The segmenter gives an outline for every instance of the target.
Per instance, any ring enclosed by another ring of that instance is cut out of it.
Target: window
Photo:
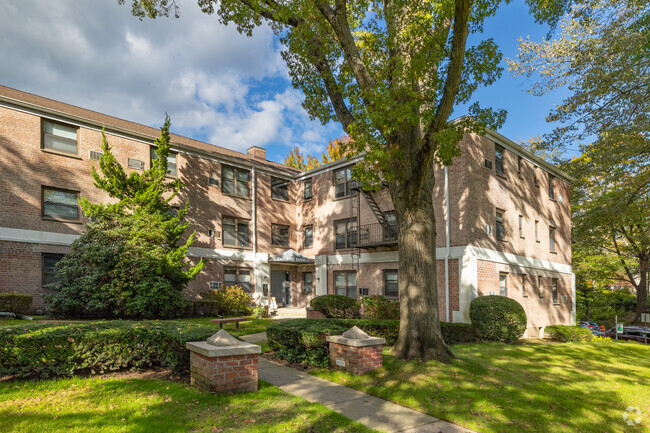
[[[210,177],[209,175],[208,180],[208,185],[213,186],[219,186],[219,179],[215,177]]]
[[[548,187],[549,197],[551,200],[555,200],[554,185],[554,176],[553,176],[549,174],[548,181]]]
[[[346,168],[334,171],[335,181],[335,197],[338,198],[350,196],[355,194],[353,188],[358,184],[352,180],[351,173],[351,167]]]
[[[517,165],[517,172],[519,177],[522,177],[522,157],[520,156],[518,156]]]
[[[556,253],[556,245],[555,238],[556,228],[554,227],[549,227],[549,248],[550,252],[555,253]]]
[[[384,295],[388,298],[399,298],[398,277],[398,270],[384,270]]]
[[[250,171],[227,166],[222,166],[222,192],[225,194],[243,197],[249,197],[249,183]]]
[[[224,269],[224,286],[229,287],[235,286],[239,286],[243,291],[250,294],[251,292],[251,273],[249,269],[238,269]]]
[[[289,247],[289,226],[280,225],[272,224],[272,228],[271,232],[272,236],[272,245],[279,246],[284,246]]]
[[[495,149],[495,171],[497,174],[504,175],[504,163],[503,159],[504,155],[504,148],[496,144]]]
[[[310,225],[304,227],[303,240],[303,248],[311,248],[313,245],[313,227],[314,226]]]
[[[223,246],[250,247],[250,239],[249,220],[242,220],[228,217],[224,217],[222,226],[223,230]]]
[[[170,151],[167,158],[167,174],[171,176],[177,176],[177,153]],[[158,159],[158,156],[156,152],[156,148],[151,147],[150,154],[151,152],[151,162],[153,166],[153,161]]]
[[[539,229],[538,231],[539,226],[539,222],[537,219],[535,222],[535,238],[536,242],[540,243],[539,233]]]
[[[56,254],[44,253],[42,256],[42,284],[43,286],[54,283],[58,281],[57,276],[55,270],[55,266],[64,256],[64,254]]]
[[[536,165],[534,168],[534,185],[535,187],[539,187],[538,171],[538,167]]]
[[[312,186],[312,179],[308,179],[303,182],[303,199],[306,200],[312,199],[313,195]]]
[[[313,273],[311,272],[307,272],[303,273],[303,293],[306,294],[311,294],[313,289]]]
[[[524,219],[523,215],[519,215],[518,226],[519,237],[522,238],[524,238],[523,227],[523,219]]]
[[[484,167],[490,169],[491,171],[492,167],[492,161],[487,159],[485,159],[484,162]]]
[[[78,201],[78,192],[46,187],[42,187],[42,217],[53,218],[53,219],[62,220],[77,221],[80,219],[80,215]]]
[[[345,295],[352,298],[357,298],[356,275],[356,271],[347,271],[345,272],[334,272],[335,286],[335,291],[337,295]]]
[[[542,277],[540,276],[537,277],[537,281],[538,287],[537,285],[538,291],[538,295],[541,300],[543,297],[543,284]]]
[[[349,248],[354,246],[358,244],[357,239],[357,219],[348,219],[346,220],[335,221],[335,248],[338,249]]]
[[[499,276],[499,282],[500,296],[508,296],[507,289],[507,274],[505,273],[500,273]]]
[[[503,211],[497,209],[496,214],[496,235],[497,239],[501,240],[505,239],[505,228],[503,216]]]
[[[552,280],[552,301],[554,304],[558,303],[558,279],[554,278]]]
[[[289,188],[288,181],[271,177],[271,197],[278,200],[289,201]]]
[[[42,149],[73,155],[78,155],[78,151],[77,134],[78,128],[53,122],[48,120],[43,120],[42,125]]]
[[[522,297],[526,298],[528,297],[526,285],[527,278],[526,274],[522,274],[521,277],[522,296]]]

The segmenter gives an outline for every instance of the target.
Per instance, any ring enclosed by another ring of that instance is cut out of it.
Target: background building
[[[264,149],[252,146],[246,154],[172,134],[172,153],[169,159],[170,176],[180,177],[187,185],[178,199],[190,201],[190,231],[196,231],[196,242],[189,252],[192,259],[207,261],[200,276],[187,287],[186,296],[194,298],[207,289],[235,283],[264,297],[273,296],[284,306],[305,307],[312,297],[330,292],[358,297],[377,294],[398,298],[398,248],[393,207],[387,190],[363,192],[349,175],[355,159],[341,160],[304,173],[267,160]],[[575,293],[571,261],[569,191],[569,176],[494,131],[482,136],[466,134],[460,145],[462,153],[449,168],[435,167],[436,185],[433,198],[436,210],[439,305],[442,320],[468,323],[469,302],[478,295],[499,294],[514,298],[523,305],[528,315],[528,335],[536,335],[547,324],[566,324],[575,321]],[[69,249],[70,243],[83,232],[86,221],[76,201],[81,194],[96,202],[109,199],[92,185],[90,166],[99,160],[102,127],[118,161],[129,170],[142,170],[150,165],[156,129],[23,92],[0,86],[0,291],[34,294],[34,309],[44,309],[42,286],[54,278],[53,266]]]

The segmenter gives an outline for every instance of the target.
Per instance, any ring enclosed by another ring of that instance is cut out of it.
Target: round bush
[[[490,295],[479,297],[473,300],[470,305],[470,317],[472,325],[476,328],[482,340],[510,343],[516,342],[522,336],[526,329],[527,321],[527,317],[523,308],[517,301],[506,297]]]
[[[399,320],[400,316],[400,304],[399,300],[392,300],[380,295],[374,295],[372,296],[366,296],[361,299],[361,304],[363,307],[363,314],[364,318],[373,319],[384,319]]]
[[[356,299],[341,295],[324,295],[313,298],[310,303],[311,307],[320,312],[327,318],[356,318],[360,317],[360,303]]]

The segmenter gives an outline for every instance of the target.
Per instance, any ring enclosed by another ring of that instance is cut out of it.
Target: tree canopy
[[[348,136],[344,136],[333,140],[330,140],[324,153],[323,151],[320,162],[317,157],[308,154],[304,156],[296,146],[285,159],[284,164],[288,166],[302,170],[310,170],[319,166],[340,160],[345,157],[352,156],[352,139]]]
[[[294,87],[301,90],[305,97],[303,105],[310,115],[324,123],[337,120],[353,141],[353,154],[363,153],[364,157],[353,169],[353,175],[367,187],[386,180],[396,212],[399,248],[400,333],[394,352],[401,358],[448,361],[451,355],[442,338],[439,321],[435,249],[435,218],[432,200],[435,164],[449,165],[460,152],[457,144],[466,132],[483,132],[486,126],[498,128],[505,120],[505,111],[472,103],[467,116],[449,123],[455,105],[470,103],[477,88],[491,84],[501,76],[501,54],[493,38],[486,37],[467,47],[468,34],[481,34],[485,22],[506,0],[440,0],[299,0],[295,1],[261,0],[197,0],[203,12],[216,15],[221,24],[234,24],[241,33],[249,36],[259,25],[268,25],[275,31],[283,47],[282,53]],[[155,18],[161,15],[179,15],[176,2],[168,0],[130,0],[134,16]],[[537,21],[553,22],[564,7],[561,0],[526,0]]]

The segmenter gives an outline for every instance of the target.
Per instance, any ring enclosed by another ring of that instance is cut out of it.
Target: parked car
[[[606,335],[597,327],[591,326],[590,325],[590,324],[595,322],[589,322],[583,321],[578,324],[578,326],[586,328],[590,330],[594,336],[602,337]]]
[[[641,343],[646,343],[646,335],[650,344],[650,328],[636,327],[623,327],[623,333],[618,334],[618,340],[635,341]],[[616,328],[611,328],[605,333],[607,337],[613,339],[617,339],[616,332]]]
[[[599,326],[594,322],[592,321],[581,321],[579,324],[579,326],[586,327],[593,330],[600,330]]]

